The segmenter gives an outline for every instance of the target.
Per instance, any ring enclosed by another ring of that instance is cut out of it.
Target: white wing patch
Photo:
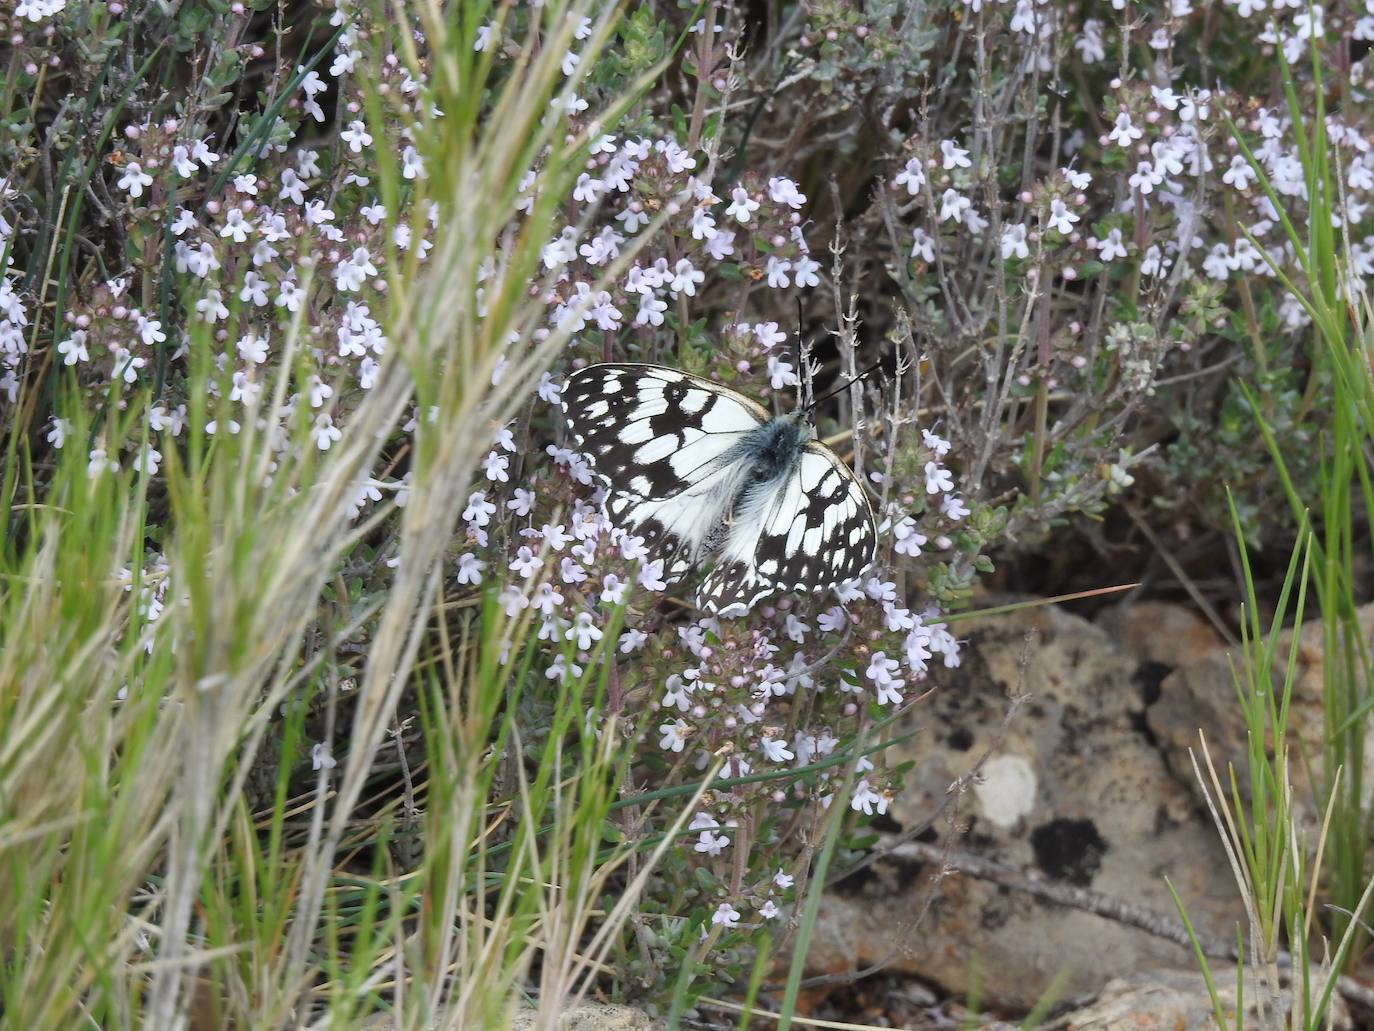
[[[680,407],[683,412],[690,415],[694,415],[702,411],[711,400],[712,396],[709,391],[701,389],[694,389],[688,391],[683,398]]]

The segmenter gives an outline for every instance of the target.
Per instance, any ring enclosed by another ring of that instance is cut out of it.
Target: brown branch
[[[1182,923],[1154,911],[1106,894],[1055,880],[1043,880],[1021,869],[965,851],[917,841],[906,841],[889,852],[904,859],[941,863],[951,873],[961,873],[1010,888],[1057,904],[1091,913],[1189,948],[1192,944]],[[1198,937],[1205,954],[1211,957],[1234,959],[1235,945],[1199,932]]]

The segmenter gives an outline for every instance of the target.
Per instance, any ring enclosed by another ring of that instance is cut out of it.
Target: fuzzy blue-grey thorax
[[[812,437],[809,423],[799,412],[773,418],[746,434],[737,446],[739,456],[748,463],[750,473],[748,486],[773,483],[788,475],[794,469],[803,444]]]

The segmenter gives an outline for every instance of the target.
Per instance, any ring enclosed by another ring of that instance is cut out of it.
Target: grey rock
[[[910,718],[919,735],[888,752],[887,763],[913,762],[906,789],[878,827],[888,839],[923,826],[945,807],[916,840],[926,843],[921,859],[896,852],[836,886],[827,897],[809,961],[816,970],[839,973],[887,960],[892,971],[917,975],[958,993],[980,984],[983,1001],[1013,1007],[1031,1007],[1062,970],[1061,998],[1093,994],[1109,979],[1143,969],[1192,967],[1192,954],[1180,945],[1108,919],[972,876],[945,872],[928,860],[930,845],[952,847],[1024,872],[1026,877],[1103,893],[1175,923],[1178,919],[1163,877],[1170,876],[1199,931],[1226,939],[1243,913],[1217,836],[1188,787],[1172,776],[1145,725],[1145,700],[1156,685],[1141,680],[1142,664],[1101,629],[1060,608],[1043,607],[956,625],[967,644],[959,670],[937,672],[938,689]],[[991,749],[980,779],[949,793]],[[1003,732],[1010,695],[1027,696]]]
[[[1149,706],[1146,720],[1175,776],[1199,792],[1188,750],[1199,753],[1199,729],[1205,735],[1209,754],[1220,776],[1224,776],[1228,762],[1244,771],[1248,732],[1237,701],[1232,672],[1241,670],[1242,654],[1217,640],[1211,648],[1192,652],[1162,679],[1158,699]],[[1323,766],[1325,650],[1321,622],[1311,620],[1300,629],[1290,707],[1291,754],[1302,759],[1290,762],[1289,773],[1299,822],[1309,829],[1319,828],[1325,770]],[[1279,635],[1271,681],[1275,690],[1280,690],[1293,638],[1290,630]],[[1366,734],[1362,782],[1366,787],[1366,807],[1374,800],[1374,736]],[[1374,646],[1374,606],[1364,606],[1356,614],[1366,647]],[[1242,793],[1248,798],[1248,777],[1238,777]]]
[[[513,1031],[536,1031],[547,1027],[553,1031],[661,1031],[665,1026],[662,1022],[631,1006],[605,1004],[584,1000],[569,1006],[558,1014],[556,1023],[540,1023],[537,1014],[532,1011],[522,1010],[517,1013],[511,1027]]]
[[[1049,1026],[1074,1031],[1157,1031],[1166,1027],[1172,1031],[1210,1031],[1216,1027],[1211,998],[1200,972],[1154,971],[1111,980],[1093,1004],[1057,1017]],[[1245,1013],[1240,1025],[1246,1028],[1287,1028],[1290,1002],[1286,991],[1277,1004],[1261,1012],[1258,1003],[1262,993],[1258,979],[1249,975],[1244,986]],[[1234,1027],[1237,996],[1234,971],[1218,969],[1214,974],[1219,1003]],[[1324,1027],[1345,1031],[1353,1026],[1347,1007],[1339,997],[1333,996]]]

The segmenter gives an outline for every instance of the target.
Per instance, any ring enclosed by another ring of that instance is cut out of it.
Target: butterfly
[[[807,409],[776,417],[746,395],[686,372],[652,364],[594,364],[570,374],[562,394],[562,410],[574,441],[608,491],[607,510],[619,526],[643,538],[650,554],[665,560],[665,577],[677,577],[713,562],[697,592],[697,605],[714,614],[744,611],[778,590],[819,591],[859,577],[875,559],[877,535],[872,506],[861,482],[830,448],[815,439]]]

